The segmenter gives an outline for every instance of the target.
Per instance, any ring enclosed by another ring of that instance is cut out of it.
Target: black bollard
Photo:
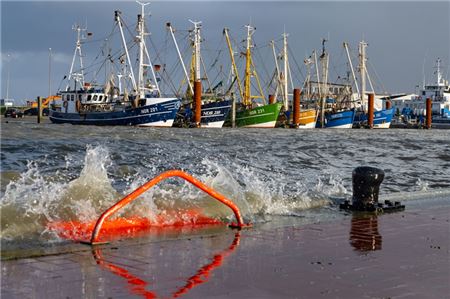
[[[361,166],[354,169],[352,174],[353,186],[353,192],[352,203],[351,205],[347,199],[344,203],[340,204],[340,208],[355,211],[380,212],[387,211],[402,210],[406,207],[398,202],[393,203],[387,200],[386,200],[384,204],[378,202],[378,196],[380,187],[385,175],[383,170],[377,168],[365,166]]]
[[[352,204],[356,209],[361,210],[366,210],[367,207],[374,206],[378,204],[378,200],[379,188],[383,180],[385,175],[383,170],[377,168],[365,166],[361,166],[354,169],[352,173],[353,189],[353,193]]]

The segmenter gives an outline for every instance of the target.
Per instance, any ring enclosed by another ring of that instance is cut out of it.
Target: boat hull
[[[325,116],[325,121],[324,128],[343,129],[352,128],[353,124],[353,120],[355,115],[355,111],[356,110],[352,109],[351,110],[347,110],[333,113],[326,113]],[[321,127],[320,121],[318,120],[316,127],[319,128]]]
[[[311,129],[316,127],[317,114],[315,109],[311,109],[311,110],[300,111],[300,116],[298,129]]]
[[[274,128],[280,112],[282,105],[281,103],[275,103],[249,109],[244,110],[236,113],[236,127],[259,128]]]
[[[231,100],[225,100],[223,101],[218,101],[202,104],[201,109],[202,109],[201,114],[201,127],[210,128],[221,128],[225,121],[228,116],[231,109]]]
[[[181,100],[176,98],[172,98],[157,103],[134,108],[124,108],[123,110],[102,112],[68,113],[54,110],[50,110],[49,118],[53,123],[62,124],[67,123],[77,125],[118,126],[139,126],[162,127],[172,127],[176,114],[180,107]]]
[[[382,128],[386,129],[390,127],[395,111],[394,107],[390,109],[384,109],[379,111],[375,111],[374,113],[373,128]],[[368,122],[368,117],[367,113],[359,112],[355,114],[354,125],[355,127],[359,127],[366,126]]]

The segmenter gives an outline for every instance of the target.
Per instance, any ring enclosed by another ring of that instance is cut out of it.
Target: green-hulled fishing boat
[[[274,128],[279,115],[282,104],[280,103],[275,103],[249,109],[241,110],[236,113],[236,127],[243,127]]]
[[[226,38],[230,54],[234,75],[236,76],[235,80],[238,86],[240,95],[242,100],[236,112],[235,121],[235,125],[239,127],[266,128],[274,128],[278,118],[281,109],[283,105],[280,103],[266,104],[259,79],[253,64],[251,56],[251,48],[253,47],[251,37],[254,32],[255,28],[247,24],[247,42],[245,55],[246,59],[246,63],[244,84],[243,88],[239,77],[237,67],[234,60],[234,52],[232,48],[227,28],[224,29],[224,33]],[[256,78],[256,82],[259,90],[259,95],[251,95],[251,78],[252,76]],[[256,98],[263,102],[261,103],[255,103]]]

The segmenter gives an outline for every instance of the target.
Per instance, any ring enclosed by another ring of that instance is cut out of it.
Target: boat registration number
[[[205,116],[218,115],[220,114],[220,111],[218,110],[214,111],[205,111],[204,114]]]
[[[143,114],[153,113],[158,111],[158,108],[156,107],[150,107],[152,108],[148,108],[142,109],[140,113]]]
[[[253,115],[262,114],[264,113],[264,109],[254,109],[256,110],[249,111],[249,115]]]

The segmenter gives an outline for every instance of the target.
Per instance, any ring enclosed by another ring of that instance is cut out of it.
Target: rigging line
[[[259,64],[261,64],[263,69],[265,73],[266,74],[264,74],[266,78],[269,77],[270,77],[270,75],[266,66],[264,62],[264,60],[259,50],[259,48],[256,48],[256,53],[258,57],[258,59],[262,62]],[[267,80],[263,82],[265,86],[266,85],[267,85]]]
[[[288,51],[290,55],[290,56],[294,62],[295,66],[296,65],[299,72],[299,75],[302,77],[297,79],[300,83],[301,82],[306,80],[306,77],[302,71],[300,65],[299,65],[291,48],[289,44],[288,46]]]
[[[381,86],[382,90],[385,94],[388,94],[387,90],[384,85],[377,73],[376,70],[370,61],[369,59],[368,61],[369,65],[374,73],[376,78]],[[375,92],[374,90],[373,92]]]
[[[177,91],[176,87],[175,86],[170,78],[167,73],[165,68],[164,67],[161,78],[162,77],[163,77],[165,74],[167,78],[168,75],[167,81],[165,81],[167,85],[168,85],[170,89],[171,88],[173,93],[175,94]]]
[[[331,80],[330,71],[330,66],[328,69],[327,85],[333,84],[333,81],[336,82],[338,77],[339,78],[340,78],[339,73],[337,71],[336,66],[334,62],[336,60],[332,59],[328,59],[328,64],[330,65],[331,63],[331,69],[336,77],[336,79],[335,80]],[[328,57],[330,57],[329,55]]]
[[[202,65],[204,72],[204,76],[208,84],[209,89],[212,90],[212,87],[208,77],[208,74],[207,74],[205,65],[203,59],[203,58],[200,54],[200,61]]]

